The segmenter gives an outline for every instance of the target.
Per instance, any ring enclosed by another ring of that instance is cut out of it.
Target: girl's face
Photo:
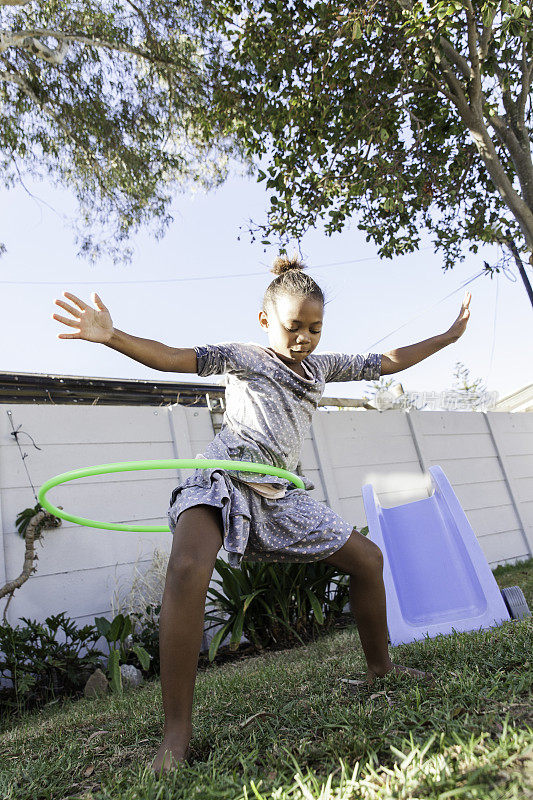
[[[275,307],[271,307],[269,313],[259,312],[259,323],[268,333],[270,347],[274,350],[280,359],[286,363],[296,365],[302,362],[318,345],[321,335],[324,309],[321,301],[310,298],[295,297],[288,295],[283,295],[277,298]]]

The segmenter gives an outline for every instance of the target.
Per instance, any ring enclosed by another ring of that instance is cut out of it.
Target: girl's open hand
[[[108,310],[95,291],[91,295],[96,306],[96,310],[71,293],[63,292],[63,295],[76,304],[78,309],[61,300],[56,299],[55,303],[70,313],[74,319],[64,317],[53,313],[53,318],[67,325],[79,329],[75,334],[59,333],[57,338],[78,338],[100,343],[106,343],[111,339],[114,329],[112,319]]]
[[[465,331],[470,314],[469,305],[471,298],[471,293],[466,291],[459,315],[447,332],[447,334],[450,338],[451,341],[456,341]]]

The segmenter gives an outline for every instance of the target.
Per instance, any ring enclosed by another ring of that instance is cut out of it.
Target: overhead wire
[[[497,313],[499,294],[499,273],[496,271],[496,293],[494,311],[492,345],[489,366],[485,381],[487,382],[492,370],[495,346]],[[498,268],[502,270],[503,275],[512,282],[516,283],[517,279],[511,268],[507,266],[506,260],[504,256],[502,256],[502,263],[498,264]]]
[[[371,352],[374,347],[402,328],[407,326],[411,322],[417,319],[442,302],[463,289],[467,285],[483,275],[486,270],[481,271],[462,283],[460,286],[432,305],[427,307],[419,314],[409,320],[377,341],[374,342],[365,348],[364,352]],[[499,286],[498,273],[496,273],[496,294],[493,324],[492,345],[490,358],[489,369],[485,381],[487,382],[492,369],[495,348],[497,312],[499,292]],[[507,279],[515,283],[517,279],[512,270],[504,263],[500,268]]]
[[[265,272],[238,273],[206,276],[195,276],[163,279],[143,280],[117,281],[100,281],[97,277],[90,281],[78,281],[67,278],[60,281],[11,281],[1,280],[0,284],[25,285],[63,285],[68,282],[71,285],[107,285],[118,284],[122,285],[129,284],[145,284],[170,283],[192,281],[217,280],[222,280],[232,278],[240,278],[254,276],[260,276],[264,277]],[[310,270],[369,261],[378,261],[382,259],[378,256],[356,259],[347,261],[335,262],[309,266]],[[433,248],[430,244],[428,247],[420,248],[420,252]]]
[[[413,321],[419,318],[448,298],[460,291],[467,285],[483,275],[484,270],[482,270],[464,282],[457,288],[433,304],[427,307],[420,313],[398,327],[380,339],[369,345],[365,350],[365,352],[370,352],[375,345],[379,344],[389,337],[409,324]]]
[[[489,367],[485,381],[487,382],[492,370],[493,360],[495,345],[496,324],[497,312],[498,301],[499,287],[499,282],[498,275],[496,275],[496,293],[494,309],[493,330],[492,342],[492,346],[490,358]]]
[[[68,279],[68,284],[85,285],[108,285],[173,283],[189,281],[216,280],[257,276],[264,276],[264,271],[249,273],[239,273],[209,276],[196,276],[179,278],[144,280],[122,281],[75,281]],[[370,352],[376,346],[432,309],[461,290],[466,286],[483,275],[486,270],[482,270],[465,281],[458,287],[448,294],[384,336],[366,347],[364,352]],[[309,269],[317,269],[371,261],[382,260],[378,257],[367,257],[369,258],[356,259],[310,266]],[[5,281],[1,280],[0,284],[25,285],[55,285],[64,284],[66,281]],[[493,337],[488,376],[492,369],[495,343],[496,320],[498,297],[499,283],[497,279],[496,284],[496,296],[493,326]],[[516,281],[516,278],[509,267],[502,265],[502,271],[507,279]],[[431,245],[420,249],[422,251],[431,249]]]

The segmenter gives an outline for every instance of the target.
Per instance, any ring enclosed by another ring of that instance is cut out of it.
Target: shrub
[[[47,617],[44,624],[22,617],[26,627],[0,625],[0,674],[12,681],[12,685],[1,689],[3,707],[12,711],[32,708],[64,695],[70,695],[82,692],[89,675],[101,664],[101,658],[104,654],[90,645],[98,641],[100,634],[92,624],[78,629],[73,621],[62,613]],[[57,641],[56,636],[59,630],[63,631],[66,638],[64,643]],[[83,646],[88,650],[84,655],[79,655]],[[6,676],[8,670],[12,675]]]
[[[210,588],[207,595],[218,613],[208,612],[204,618],[213,622],[207,629],[219,624],[223,625],[212,639],[209,650],[209,660],[213,661],[222,641],[231,633],[230,650],[237,650],[243,633],[258,651],[272,644],[290,647],[316,638],[319,629],[328,630],[342,613],[349,597],[348,575],[339,576],[334,566],[320,562],[271,564],[259,562],[242,562],[240,568],[232,568],[224,560],[217,558],[215,566],[222,579],[213,581],[221,586],[223,593]],[[329,596],[331,583],[336,586],[333,597]]]
[[[119,613],[110,621],[104,617],[95,617],[95,624],[100,634],[106,638],[109,646],[109,652],[107,668],[107,675],[113,692],[121,695],[123,690],[120,664],[130,664],[130,651],[136,655],[141,664],[141,670],[147,670],[150,662],[150,656],[143,647],[134,641],[132,636],[133,624],[130,616]]]
[[[147,605],[144,613],[138,612],[131,612],[130,616],[138,620],[134,623],[135,631],[135,641],[140,644],[150,657],[150,663],[145,676],[147,680],[160,675],[159,630],[159,616],[161,608],[161,603]],[[139,669],[143,666],[133,650],[128,655],[128,661]]]

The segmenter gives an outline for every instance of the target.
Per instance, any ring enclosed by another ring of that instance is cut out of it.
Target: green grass
[[[450,798],[496,800],[533,798],[533,710],[531,699],[533,668],[533,617],[488,630],[442,636],[389,649],[394,662],[432,671],[438,679],[437,688],[427,688],[407,676],[388,676],[371,687],[356,684],[354,693],[347,690],[340,678],[364,680],[365,664],[355,626],[331,633],[308,646],[270,653],[242,661],[212,666],[198,674],[193,717],[192,762],[158,779],[149,767],[161,740],[163,717],[159,680],[117,698],[66,700],[19,718],[10,730],[5,726],[0,736],[0,796],[6,799],[77,798],[141,800],[230,798],[234,800],[384,800]],[[519,584],[533,609],[533,562],[496,569],[495,576],[500,587]]]

